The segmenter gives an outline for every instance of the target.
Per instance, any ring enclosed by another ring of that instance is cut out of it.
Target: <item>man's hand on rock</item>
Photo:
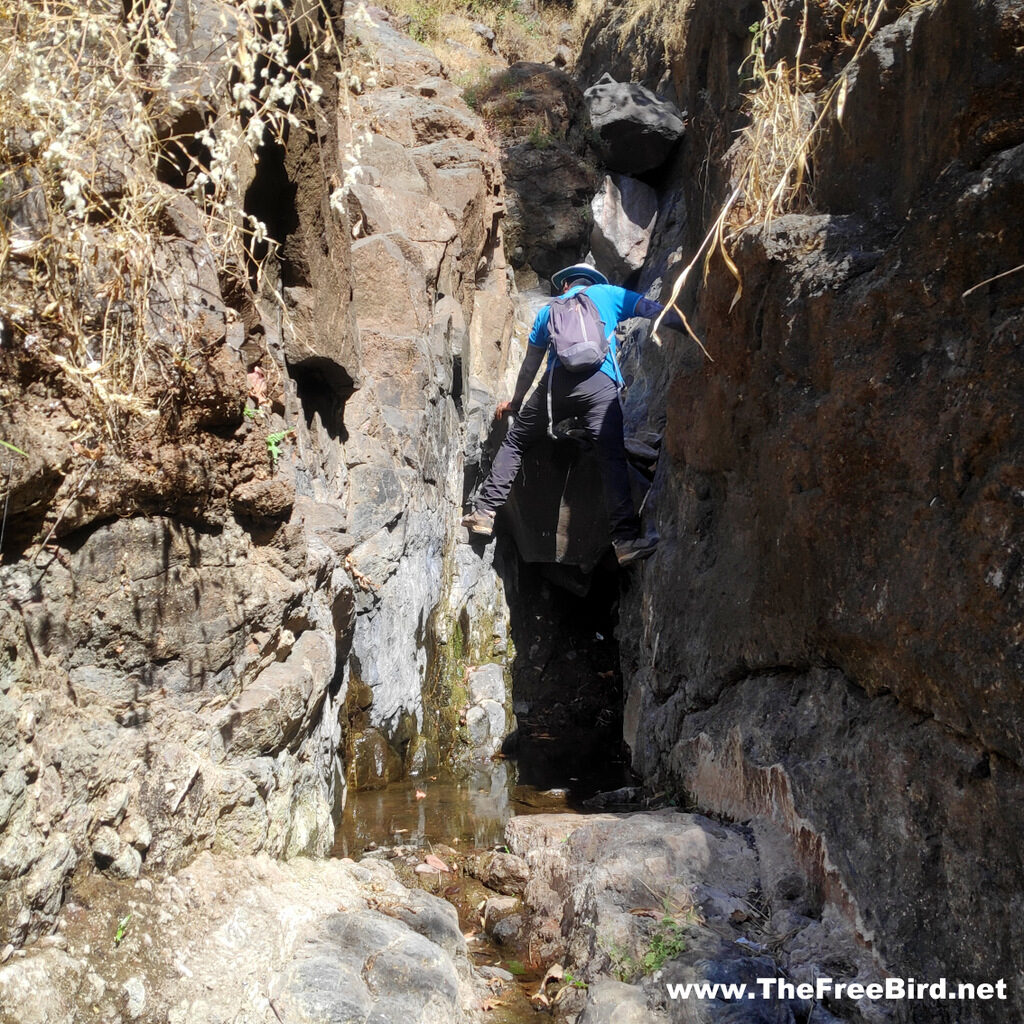
[[[494,417],[496,421],[503,419],[506,415],[518,413],[519,410],[517,405],[510,401],[506,401],[498,404],[495,410]]]

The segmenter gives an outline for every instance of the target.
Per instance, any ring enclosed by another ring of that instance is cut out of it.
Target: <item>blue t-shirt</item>
[[[596,284],[587,286],[580,285],[569,289],[567,296],[573,295],[586,288],[587,295],[594,303],[605,326],[606,335],[609,339],[609,350],[599,370],[618,383],[624,383],[617,370],[615,330],[619,323],[633,316],[637,302],[643,297],[639,294],[614,285]],[[550,347],[550,334],[549,329],[550,305],[545,305],[536,316],[529,337],[529,344],[536,347]],[[552,348],[549,352],[548,365],[545,372],[549,371],[553,365],[559,365]]]

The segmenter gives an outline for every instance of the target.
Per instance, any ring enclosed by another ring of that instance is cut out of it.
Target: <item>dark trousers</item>
[[[638,536],[639,523],[633,507],[623,436],[623,421],[616,383],[599,369],[589,376],[571,374],[556,366],[552,382],[552,411],[554,423],[570,417],[580,417],[589,439],[594,443],[599,461],[606,505],[608,510],[612,539],[623,540]],[[477,508],[495,512],[507,500],[526,451],[545,436],[547,429],[547,394],[549,375],[545,368],[543,381],[520,411],[496,455],[490,474],[481,487],[476,504]]]

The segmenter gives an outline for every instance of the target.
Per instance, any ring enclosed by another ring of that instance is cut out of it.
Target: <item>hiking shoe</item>
[[[613,541],[613,547],[619,567],[628,566],[634,562],[646,559],[652,555],[656,549],[658,542],[658,537],[639,537],[623,540]]]
[[[461,521],[461,525],[468,528],[472,533],[478,534],[486,536],[491,536],[493,532],[495,513],[485,509],[477,509],[473,512],[463,517]]]

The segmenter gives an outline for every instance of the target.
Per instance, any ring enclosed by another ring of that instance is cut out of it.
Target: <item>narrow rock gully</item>
[[[538,814],[573,815],[611,809],[638,809],[640,797],[622,740],[622,686],[616,630],[619,589],[618,572],[601,566],[589,578],[586,593],[571,593],[546,579],[553,567],[523,563],[508,537],[499,539],[495,564],[504,579],[509,606],[511,638],[515,655],[509,667],[515,718],[510,732],[496,755],[415,775],[380,788],[351,791],[339,823],[333,857],[388,860],[404,882],[444,898],[455,906],[474,966],[488,982],[493,996],[482,1000],[496,1024],[532,1020],[566,985],[558,970],[548,978],[549,962],[538,957],[522,919],[521,893],[526,879],[506,845],[505,828],[512,817]]]

